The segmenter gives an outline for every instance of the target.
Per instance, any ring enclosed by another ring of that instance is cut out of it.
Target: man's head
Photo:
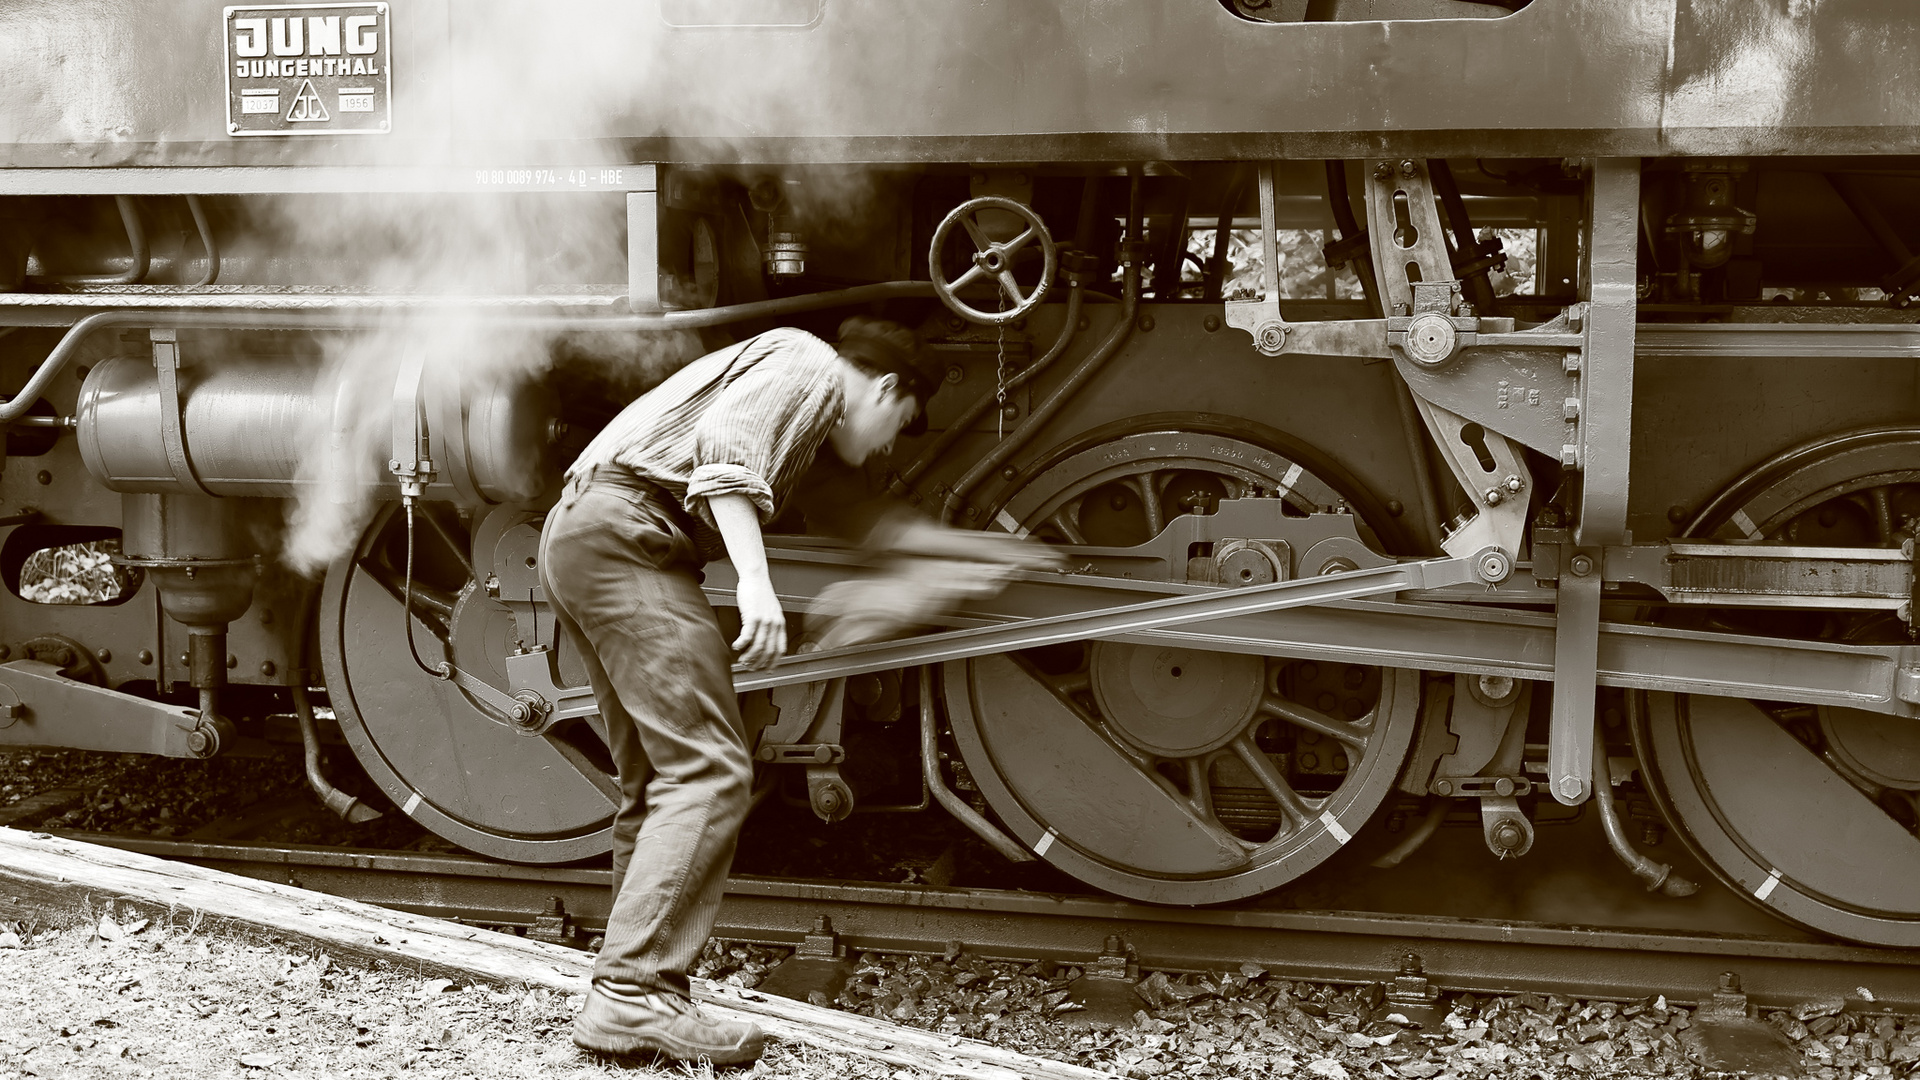
[[[842,323],[836,351],[852,368],[854,377],[847,380],[845,412],[829,438],[837,454],[850,464],[859,465],[875,454],[889,449],[899,434],[917,435],[925,430],[924,405],[937,385],[919,366],[919,341],[912,330],[891,321],[855,316]]]

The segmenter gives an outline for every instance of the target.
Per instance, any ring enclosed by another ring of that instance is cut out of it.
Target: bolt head
[[[1259,328],[1256,341],[1257,348],[1265,355],[1278,355],[1284,348],[1288,331],[1286,326],[1277,322],[1268,322]]]
[[[1418,364],[1429,366],[1440,364],[1450,358],[1456,350],[1458,337],[1456,329],[1447,317],[1436,312],[1427,312],[1413,318],[1407,328],[1404,348],[1408,358]]]
[[[1558,791],[1565,798],[1572,799],[1579,798],[1585,790],[1584,785],[1578,777],[1568,776],[1561,778],[1558,784]]]
[[[1412,159],[1403,159],[1399,165],[1400,172],[1403,177],[1412,178],[1417,174],[1417,163]]]
[[[1575,576],[1583,577],[1592,573],[1594,569],[1594,563],[1591,557],[1584,554],[1574,555],[1568,567]]]
[[[1497,550],[1489,549],[1481,554],[1477,563],[1478,572],[1483,581],[1490,583],[1496,583],[1508,577],[1512,568],[1511,561],[1505,553]]]
[[[1382,162],[1376,166],[1374,173],[1375,178],[1382,181],[1390,180],[1393,175],[1392,167],[1388,163]]]
[[[1516,821],[1504,820],[1495,826],[1492,837],[1496,845],[1504,851],[1517,851],[1525,841],[1525,833]]]
[[[1489,506],[1497,506],[1504,502],[1505,494],[1498,486],[1487,490],[1484,494],[1484,499]]]
[[[1494,675],[1479,675],[1477,679],[1477,686],[1481,695],[1492,701],[1502,701],[1511,694],[1515,685],[1515,679],[1510,676]]]

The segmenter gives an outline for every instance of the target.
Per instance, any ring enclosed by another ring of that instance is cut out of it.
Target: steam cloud
[[[605,198],[488,196],[453,199],[389,195],[318,198],[282,204],[281,243],[293,245],[307,259],[346,266],[352,289],[444,299],[536,293],[549,286],[580,292],[559,283],[608,280],[607,266],[624,265],[624,204]],[[371,330],[325,338],[314,414],[308,418],[281,560],[292,569],[311,577],[353,546],[382,498],[393,498],[396,483],[385,467],[391,452],[395,383],[400,367],[409,356],[425,358],[424,383],[456,379],[468,386],[542,377],[549,369],[560,334],[514,326],[482,308],[396,310]],[[698,351],[683,335],[636,335],[601,357],[628,385],[650,386]]]
[[[824,73],[802,69],[804,49],[755,50],[792,70],[757,70],[704,96],[668,92],[661,78],[716,43],[711,32],[674,28],[655,4],[593,4],[574,13],[537,19],[470,12],[471,33],[456,32],[452,79],[396,79],[396,133],[379,148],[402,164],[459,169],[468,154],[486,154],[479,164],[548,168],[591,167],[622,159],[618,151],[577,149],[672,132],[678,160],[739,161],[737,140],[815,132],[836,122],[778,87],[818,87]],[[466,296],[582,291],[583,281],[624,289],[627,273],[623,192],[479,193],[468,195],[362,194],[301,197],[277,202],[272,239],[306,265],[334,266],[335,282],[350,291]],[[291,568],[311,576],[352,547],[381,499],[394,498],[397,485],[385,468],[391,450],[393,389],[399,367],[408,356],[425,355],[428,381],[456,368],[463,382],[541,377],[551,365],[558,335],[510,329],[496,318],[451,319],[443,312],[429,315],[397,313],[367,333],[327,336],[317,401],[333,403],[311,417],[281,559]],[[851,169],[811,173],[793,208],[814,237],[861,246],[893,238],[866,235],[887,217],[870,212],[876,193],[871,171]],[[606,364],[612,382],[643,391],[701,352],[695,334],[580,335],[568,345]],[[874,69],[833,73],[856,93],[878,76]],[[547,73],[551,78],[474,79],[471,72]],[[489,147],[569,146],[570,150],[508,150],[515,160],[500,160]],[[440,117],[449,126],[450,142],[430,137]],[[749,182],[759,170],[736,167],[733,175]],[[705,140],[684,138],[687,131],[715,133]],[[525,159],[546,152],[562,160]],[[804,32],[755,29],[748,34]]]

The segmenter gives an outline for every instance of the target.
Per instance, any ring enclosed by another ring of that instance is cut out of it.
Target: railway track
[[[1250,961],[1284,977],[1337,982],[1391,981],[1410,952],[1443,990],[1494,993],[1537,992],[1628,999],[1662,994],[1677,1003],[1704,1000],[1733,971],[1756,1004],[1775,1007],[1839,995],[1899,1013],[1920,1011],[1920,952],[1837,944],[1794,931],[1731,934],[1694,928],[1594,926],[1574,923],[1323,909],[1307,910],[1252,904],[1202,909],[1150,906],[1110,898],[999,890],[737,877],[730,883],[716,933],[725,939],[794,946],[826,925],[849,950],[943,953],[956,941],[981,957],[1091,964],[1118,939],[1146,969],[1230,970]],[[252,842],[218,843],[62,832],[66,836],[430,915],[519,930],[534,936],[583,941],[603,926],[609,899],[607,870],[517,866],[461,855],[349,850]]]

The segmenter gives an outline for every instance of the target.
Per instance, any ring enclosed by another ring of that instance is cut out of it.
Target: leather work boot
[[[572,1038],[577,1047],[610,1055],[630,1055],[653,1051],[687,1062],[705,1058],[716,1064],[734,1064],[755,1061],[762,1055],[764,1036],[758,1027],[750,1023],[722,1020],[705,1014],[691,1001],[673,994],[653,993],[634,1000],[618,998],[595,989],[588,992],[586,1002],[574,1024]]]

